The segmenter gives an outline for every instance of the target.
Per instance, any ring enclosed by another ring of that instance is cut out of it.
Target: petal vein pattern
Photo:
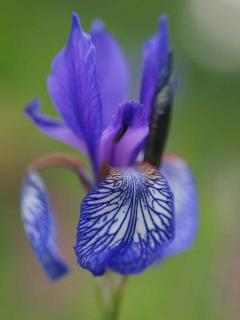
[[[41,178],[36,172],[30,171],[32,172],[28,172],[24,180],[21,197],[21,209],[22,219],[27,237],[40,263],[51,280],[57,280],[69,271],[68,267],[63,260],[58,250],[56,238],[56,228],[53,214],[49,202],[46,189]]]
[[[97,80],[95,54],[95,49],[93,44],[89,35],[85,33],[81,27],[79,19],[77,15],[73,13],[72,26],[68,42],[65,48],[61,50],[52,63],[52,71],[48,79],[48,86],[51,98],[54,104],[69,128],[81,139],[85,142],[87,147],[89,156],[94,170],[95,175],[97,175],[97,148],[102,131],[102,108],[100,95]]]
[[[154,262],[162,248],[171,242],[174,236],[174,219],[173,196],[165,179],[162,175],[150,166],[144,164],[136,168],[112,169],[110,173],[104,181],[94,188],[85,198],[81,207],[81,215],[78,229],[77,240],[77,244],[75,248],[79,263],[82,267],[89,269],[94,275],[100,275],[104,273],[106,268],[125,274],[137,273],[143,270],[150,264]]]

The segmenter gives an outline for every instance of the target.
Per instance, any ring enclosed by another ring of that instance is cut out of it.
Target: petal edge
[[[21,215],[25,232],[34,252],[50,280],[57,280],[64,275],[69,272],[69,268],[60,256],[56,243],[56,233],[54,219],[47,196],[46,190],[43,182],[36,172],[32,171],[27,173],[22,186],[21,197]]]
[[[198,198],[194,180],[190,169],[186,162],[178,156],[174,154],[165,154],[161,168],[162,172],[167,179],[174,194],[175,204],[175,237],[171,244],[162,250],[161,258],[164,258],[168,256],[175,255],[190,248],[195,239],[198,228]]]

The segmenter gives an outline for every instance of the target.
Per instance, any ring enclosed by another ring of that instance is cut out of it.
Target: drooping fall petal
[[[166,154],[161,167],[161,171],[168,181],[171,189],[174,195],[175,205],[175,226],[176,226],[174,239],[169,246],[163,249],[161,257],[165,257],[177,254],[188,249],[192,244],[195,239],[198,228],[198,201],[195,183],[192,175],[191,170],[186,162],[178,156],[171,154]]]
[[[77,232],[77,242],[75,248],[75,252],[80,266],[89,270],[95,275],[101,275],[108,269],[124,274],[131,274],[138,273],[142,271],[157,259],[160,251],[174,239],[174,215],[173,196],[166,180],[158,171],[149,165],[143,164],[137,167],[132,167],[120,169],[112,169],[110,173],[105,180],[93,188],[84,199],[81,208],[80,219]]]
[[[56,230],[54,218],[50,204],[48,199],[47,192],[42,180],[36,172],[32,171],[27,173],[22,186],[21,199],[21,212],[24,228],[29,241],[40,263],[48,276],[52,280],[56,280],[66,274],[69,270],[66,264],[61,257],[56,242]]]

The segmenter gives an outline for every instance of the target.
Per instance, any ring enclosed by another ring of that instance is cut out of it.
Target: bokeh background
[[[80,269],[76,263],[72,248],[75,241],[76,226],[79,214],[79,204],[84,192],[75,176],[60,169],[49,170],[44,174],[58,218],[60,230],[60,244],[72,267],[72,273],[57,283],[50,283],[38,265],[27,242],[21,225],[19,207],[19,188],[26,165],[35,158],[48,152],[65,151],[76,153],[68,147],[41,134],[23,115],[22,109],[32,97],[39,96],[42,100],[44,112],[56,115],[47,93],[46,80],[52,58],[65,44],[70,25],[71,11],[77,11],[86,31],[94,18],[102,18],[108,27],[121,43],[127,55],[132,73],[131,97],[137,99],[139,90],[143,42],[155,32],[158,16],[164,12],[169,15],[171,42],[175,52],[178,89],[176,96],[174,114],[167,149],[179,153],[189,162],[194,172],[199,191],[200,213],[200,228],[195,244],[190,251],[171,259],[137,276],[130,277],[123,302],[120,319],[157,320],[240,319],[240,217],[239,213],[240,183],[240,0],[118,0],[64,0],[43,0],[39,1],[25,0],[0,0],[0,188],[0,319],[11,320],[99,319],[99,312],[95,297],[94,279],[88,272]]]

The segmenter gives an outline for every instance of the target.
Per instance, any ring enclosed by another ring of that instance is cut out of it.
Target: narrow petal
[[[101,139],[100,150],[100,154],[99,158],[101,162],[105,160],[111,165],[119,167],[126,166],[130,164],[135,160],[132,156],[136,154],[136,148],[140,145],[147,135],[148,131],[148,124],[147,120],[146,111],[143,106],[136,102],[127,102],[119,106],[116,113],[110,125],[104,132]]]
[[[56,235],[54,219],[47,195],[45,187],[41,179],[36,172],[31,171],[26,176],[23,183],[21,197],[21,209],[22,219],[26,234],[31,245],[40,263],[51,280],[56,280],[66,274],[69,270],[67,266],[59,254],[56,244]]]
[[[143,105],[147,108],[150,117],[151,104],[159,83],[161,79],[162,70],[167,61],[168,56],[170,51],[168,40],[168,22],[166,16],[161,16],[159,23],[159,28],[156,35],[148,40],[145,44],[144,47],[143,68],[142,73],[142,80],[140,100]]]
[[[35,99],[25,108],[25,113],[36,126],[43,132],[52,137],[56,139],[72,146],[80,150],[86,154],[86,146],[84,142],[74,134],[72,130],[67,127],[62,121],[51,118],[41,113],[40,108],[40,104],[39,100]]]
[[[190,169],[186,162],[178,156],[171,154],[167,154],[163,160],[161,171],[167,179],[174,195],[175,205],[175,238],[169,246],[163,249],[161,257],[178,254],[179,252],[187,250],[192,244],[196,235],[198,227],[198,206],[197,193],[193,177]]]
[[[97,161],[96,154],[102,130],[101,115],[101,102],[97,80],[96,73],[95,50],[89,35],[84,32],[80,25],[78,16],[74,12],[72,20],[72,26],[68,42],[65,48],[57,55],[52,64],[52,72],[48,79],[48,86],[53,102],[67,124],[74,132],[78,136],[84,139],[87,146],[88,152],[93,164],[93,168],[96,174],[96,165]]]
[[[127,99],[129,83],[129,69],[122,49],[114,37],[105,30],[104,24],[100,21],[95,21],[92,27],[91,34],[94,45],[96,49],[97,75],[98,77],[103,107],[102,115],[103,119],[103,128],[105,129],[109,125],[116,110],[117,105]]]
[[[95,275],[101,275],[108,269],[124,274],[131,274],[138,273],[142,271],[156,260],[160,251],[171,242],[174,236],[174,219],[173,196],[165,179],[159,172],[149,165],[142,164],[135,168],[113,169],[104,181],[93,188],[83,201],[81,208],[80,220],[77,232],[77,241],[75,250],[80,266],[89,270]]]

